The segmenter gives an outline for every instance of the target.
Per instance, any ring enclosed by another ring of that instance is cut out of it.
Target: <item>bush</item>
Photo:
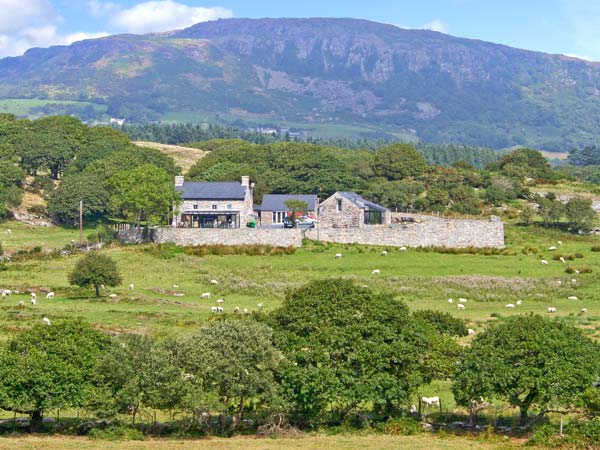
[[[137,429],[123,426],[112,426],[106,429],[94,428],[89,432],[89,437],[93,439],[111,441],[117,441],[130,440],[139,441],[144,440],[145,437],[141,431]]]
[[[600,252],[600,245],[596,245],[591,248],[592,253],[593,252]]]
[[[422,428],[421,423],[415,419],[409,418],[403,418],[399,419],[390,419],[384,424],[383,429],[386,434],[393,435],[414,435],[421,432]]]
[[[553,260],[558,261],[562,258],[566,259],[564,260],[572,261],[576,259],[576,255],[570,254],[554,254],[552,258]]]
[[[425,310],[414,311],[413,316],[430,324],[441,334],[445,334],[459,336],[465,336],[468,334],[468,330],[463,320],[454,317],[448,313],[444,313],[439,311]]]
[[[419,247],[415,250],[422,252],[433,252],[443,254],[452,254],[456,255],[465,254],[473,254],[487,256],[515,256],[516,252],[512,250],[507,249],[495,248],[487,248],[471,247],[459,248],[437,247]]]
[[[235,246],[219,245],[205,245],[207,246],[189,247],[185,247],[184,252],[189,255],[204,257],[210,255],[235,255],[258,256],[275,256],[290,255],[295,253],[295,248],[291,247],[276,247],[264,245],[239,245]]]
[[[566,273],[571,274],[577,273],[581,274],[585,274],[592,273],[593,269],[592,268],[588,266],[584,266],[577,268],[571,267],[573,266],[568,266],[565,270]]]

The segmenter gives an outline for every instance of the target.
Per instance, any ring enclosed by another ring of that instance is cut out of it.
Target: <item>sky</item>
[[[564,54],[600,62],[600,0],[348,0],[153,0],[0,0],[0,57],[22,55],[28,48],[70,44],[79,40],[119,33],[146,33],[180,29],[202,21],[233,17],[244,18],[279,17],[352,17],[393,24],[403,28],[430,29],[460,37],[479,39],[525,49]]]

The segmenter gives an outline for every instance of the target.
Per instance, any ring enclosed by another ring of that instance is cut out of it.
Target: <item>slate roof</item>
[[[245,200],[245,187],[242,186],[240,182],[184,182],[183,186],[175,188],[181,193],[181,198],[185,200]]]
[[[267,194],[263,196],[263,200],[259,210],[262,211],[287,211],[288,209],[285,205],[286,200],[300,200],[305,202],[308,206],[308,211],[315,211],[318,199],[316,195],[298,195],[276,194]]]
[[[363,208],[367,207],[374,210],[382,212],[388,211],[388,209],[382,206],[364,199],[364,198],[353,192],[339,192],[336,194],[343,197],[358,207]]]

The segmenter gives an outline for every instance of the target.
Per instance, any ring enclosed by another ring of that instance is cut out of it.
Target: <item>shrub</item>
[[[139,441],[144,440],[144,434],[139,430],[134,428],[122,426],[112,426],[105,429],[95,428],[90,431],[89,436],[90,438],[99,440],[114,441],[132,440]]]
[[[468,334],[468,330],[463,320],[454,317],[448,313],[444,313],[439,311],[425,310],[414,311],[413,316],[430,324],[441,334],[445,334],[459,336],[465,336]]]
[[[403,418],[399,419],[390,419],[384,424],[383,429],[386,434],[393,435],[414,435],[418,433],[422,430],[422,426],[420,422],[411,418]]]
[[[600,252],[600,245],[596,245],[591,248],[592,253],[593,252]]]
[[[572,254],[554,254],[552,258],[553,260],[558,261],[562,258],[563,258],[566,260],[572,261],[576,259],[576,256]]]
[[[210,255],[235,255],[258,256],[273,256],[290,255],[295,253],[295,248],[291,247],[276,247],[264,245],[239,245],[235,246],[219,245],[205,245],[207,246],[189,247],[185,247],[184,252],[189,255],[204,257]]]

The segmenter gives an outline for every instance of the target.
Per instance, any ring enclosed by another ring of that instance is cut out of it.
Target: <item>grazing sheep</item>
[[[2,300],[6,300],[6,296],[7,297],[5,292],[2,292]]]
[[[133,283],[129,285],[129,290],[133,290],[134,288],[134,284]]]
[[[30,295],[32,299],[36,299],[37,298],[37,294],[33,292],[30,294]]]
[[[335,259],[340,259],[342,258],[342,254],[341,253],[337,253],[335,256]]]
[[[11,229],[7,229],[6,232],[6,234],[11,235],[12,234],[12,230]]]
[[[584,307],[584,308],[581,309],[582,314],[583,313],[587,313],[588,309]]]
[[[243,314],[248,314],[249,312],[247,308],[244,308],[243,312],[245,313]]]
[[[363,290],[364,289],[368,289],[368,285],[362,285]]]
[[[224,299],[219,299],[218,298],[217,303],[219,303],[219,304],[224,302]]]
[[[240,307],[238,306],[236,306],[234,310],[234,314],[235,312],[236,314],[240,312]]]
[[[452,304],[453,303],[453,299],[451,298],[449,298],[448,301],[449,304]]]
[[[564,265],[566,262],[565,258],[561,256],[559,259],[561,263],[562,262]]]
[[[463,304],[459,304],[457,305],[459,310],[463,310],[465,309],[465,305]]]
[[[547,260],[542,259],[541,262],[542,265],[547,265],[549,264]]]
[[[505,307],[511,309],[515,308],[515,305],[511,303],[507,304],[506,303]]]
[[[400,252],[406,252],[407,250],[407,248],[403,246],[404,247],[400,247]]]
[[[558,280],[557,283],[558,286],[561,286],[562,285],[562,281],[560,280]]]
[[[517,306],[521,306],[523,303],[523,301],[522,300],[518,300],[516,303]]]
[[[467,299],[463,298],[459,298],[459,302],[462,303],[467,303]]]
[[[218,285],[219,283],[219,281],[215,279],[212,279],[210,282],[211,285]]]
[[[202,293],[201,295],[201,299],[210,299],[211,297],[211,293],[207,292],[208,293]]]
[[[564,243],[561,241],[557,241],[558,246],[559,245],[562,245]]]
[[[577,274],[580,274],[580,271],[579,270],[575,270],[576,275]]]
[[[579,300],[578,297],[574,296],[570,296],[569,295],[568,300]]]
[[[412,404],[414,405],[410,405],[409,409],[409,413],[411,414],[415,414],[417,413],[417,409],[416,405]]]
[[[25,305],[24,301],[20,300],[22,301],[19,301],[18,306],[21,308],[23,308]]]
[[[109,298],[117,298],[118,296],[119,295],[113,293],[109,295]]]
[[[32,305],[36,305],[36,299],[33,299],[33,297],[30,301]]]
[[[440,400],[439,396],[436,396],[432,397],[422,397],[422,402],[429,407],[433,406],[434,405],[438,405],[440,401]]]
[[[217,307],[216,306],[212,306],[211,308],[211,312],[213,313],[217,313],[218,311]]]
[[[387,256],[388,254],[388,252],[384,250],[383,252],[382,250],[382,256]]]
[[[574,277],[571,281],[572,284],[576,284],[577,282],[577,281]]]
[[[380,275],[380,273],[381,273],[379,269],[376,269],[372,271],[372,275]]]
[[[179,287],[179,285],[177,284],[173,284],[173,289],[178,289]]]
[[[556,246],[552,246],[547,249],[550,251],[554,251],[558,248]]]
[[[42,319],[42,323],[45,325],[51,325],[51,324],[50,320],[46,317],[45,317]]]
[[[557,311],[558,310],[554,307],[548,307],[547,309],[548,313],[556,313]]]
[[[49,292],[46,296],[47,299],[53,299],[55,297],[55,293],[53,292]]]
[[[224,308],[222,307],[217,307],[217,311],[218,313],[222,313],[224,312]]]
[[[260,309],[264,308],[263,307],[263,305],[264,304],[260,303],[256,306]]]
[[[476,335],[475,330],[469,328],[468,331],[468,335],[475,335],[475,333]]]

